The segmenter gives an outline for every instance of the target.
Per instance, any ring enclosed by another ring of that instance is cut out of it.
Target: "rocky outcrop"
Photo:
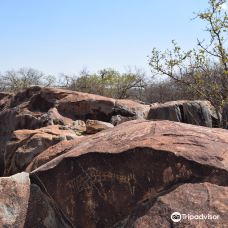
[[[5,177],[24,170],[29,173],[22,173],[12,176],[0,178],[0,227],[115,227],[123,227],[128,228],[137,227],[226,227],[228,215],[228,207],[226,201],[228,194],[228,131],[224,129],[218,129],[212,128],[218,121],[210,104],[205,101],[180,101],[161,104],[152,104],[151,107],[129,100],[117,100],[96,95],[51,88],[32,87],[15,95],[0,94],[0,176],[4,170]],[[175,211],[186,214],[205,214],[209,213],[219,215],[221,220],[217,221],[188,220],[184,219],[175,224],[169,216]],[[225,108],[222,116],[226,116]],[[147,118],[157,121],[145,120]]]
[[[19,129],[34,129],[53,124],[61,124],[63,125],[70,124],[75,120],[85,120],[89,119],[110,122],[112,117],[118,115],[128,118],[145,118],[149,109],[149,106],[140,104],[136,102],[128,100],[116,100],[109,98],[96,95],[72,91],[58,89],[34,87],[28,89],[15,95],[11,100],[5,111],[0,113],[1,120],[0,125],[0,134],[4,134]],[[11,123],[8,127],[7,123]]]
[[[104,97],[97,95],[59,89],[35,87],[32,87],[12,97],[10,103],[5,111],[0,113],[1,120],[0,125],[0,135],[19,129],[34,129],[53,124],[60,124],[64,125],[69,124],[76,120],[85,120],[89,119],[110,122],[112,117],[113,116],[118,115],[131,118],[145,118],[149,109],[149,106],[140,104],[136,102],[128,100],[115,100],[111,98]]]
[[[75,226],[82,227],[109,227],[113,226],[132,214],[137,206],[142,202],[148,200],[156,200],[158,196],[170,191],[179,185],[190,182],[195,183],[209,182],[216,185],[224,186],[228,186],[228,134],[227,130],[205,128],[186,124],[167,121],[131,121],[97,134],[85,137],[80,141],[76,139],[73,146],[72,142],[66,146],[66,153],[58,152],[56,159],[53,151],[52,161],[46,156],[46,163],[32,172],[31,176],[37,176],[43,183],[50,195],[55,200]],[[60,149],[64,152],[64,146]]]
[[[172,102],[167,102],[162,104],[158,103],[152,104],[148,115],[148,119],[153,120],[159,119],[160,120],[168,120],[186,123],[190,124],[203,126],[210,127],[218,127],[219,125],[219,121],[217,117],[214,109],[210,104],[208,101],[170,101]]]
[[[0,178],[0,200],[1,204],[0,209],[0,227],[21,227],[28,228],[32,227],[36,228],[45,227],[68,228],[73,227],[69,221],[61,211],[58,207],[56,203],[49,197],[45,191],[42,186],[37,185],[34,181],[30,180],[29,174],[25,173],[21,173],[10,177],[4,177]]]
[[[73,91],[35,86],[18,93],[14,96],[11,94],[0,94],[0,176],[2,175],[4,168],[4,154],[6,143],[10,138],[13,131],[21,129],[30,129],[32,130],[55,124],[62,125],[74,125],[75,128],[78,127],[82,128],[81,133],[85,131],[85,125],[78,124],[78,121],[85,121],[88,119],[111,122],[113,116],[121,116],[122,120],[127,121],[132,119],[145,118],[150,107],[133,101],[125,100],[117,100],[101,96]],[[117,122],[114,124],[118,124],[118,120]]]
[[[10,140],[7,144],[4,158],[5,162],[5,167],[4,176],[12,175],[19,172],[24,171],[28,164],[38,155],[49,147],[61,141],[65,140],[69,140],[73,139],[77,137],[76,133],[70,129],[62,129],[61,126],[55,125],[50,126],[34,130],[18,130],[13,133]]]
[[[55,107],[60,115],[66,118],[69,118],[73,120],[79,120],[77,119],[85,120],[90,119],[103,121],[110,122],[112,116],[118,114],[129,117],[141,118],[146,115],[147,110],[148,111],[149,107],[130,100],[116,100],[109,98],[97,95],[65,90],[48,88],[42,88],[39,92],[32,97],[28,105],[28,109],[31,111],[36,111],[47,112],[51,108]]]

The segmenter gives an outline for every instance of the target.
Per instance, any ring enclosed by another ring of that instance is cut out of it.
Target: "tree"
[[[97,94],[101,95],[120,99],[132,97],[139,99],[142,97],[142,91],[145,85],[144,80],[144,74],[140,70],[130,71],[121,74],[121,73],[113,69],[105,69],[98,71],[98,73],[91,74],[87,71],[83,70],[77,78],[76,76],[70,77],[65,75],[64,77],[66,82],[65,84],[68,89],[80,91],[84,92]]]
[[[17,92],[26,88],[37,85],[46,86],[53,86],[55,82],[55,77],[51,75],[45,75],[40,71],[30,68],[22,68],[17,71],[13,70],[5,72],[5,74],[0,75],[0,90],[3,91]]]
[[[198,98],[192,92],[189,88],[184,85],[170,79],[168,79],[161,81],[157,81],[150,83],[146,86],[145,91],[144,97],[145,102],[149,104],[159,102],[163,103],[168,101],[181,100],[187,100],[191,99],[193,100]]]
[[[202,12],[196,13],[196,18],[203,20],[206,24],[206,31],[209,35],[210,38],[207,44],[205,40],[197,40],[197,48],[187,51],[182,50],[175,41],[172,41],[173,49],[169,50],[161,51],[154,48],[151,55],[149,63],[154,73],[160,75],[165,75],[173,80],[186,86],[201,98],[209,100],[216,109],[217,114],[219,119],[221,110],[228,101],[228,50],[225,42],[227,41],[228,19],[227,12],[222,8],[226,2],[225,0],[209,0],[209,8]]]

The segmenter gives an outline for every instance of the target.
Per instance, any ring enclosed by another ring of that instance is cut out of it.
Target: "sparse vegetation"
[[[40,71],[30,68],[22,68],[18,70],[17,71],[13,70],[5,72],[5,73],[0,75],[0,91],[17,92],[27,88],[31,86],[37,85],[48,86],[53,86],[55,81],[55,77],[50,75],[46,75]]]
[[[173,45],[173,50],[166,50],[163,52],[155,48],[153,49],[149,64],[151,67],[154,74],[163,75],[167,76],[179,84],[189,89],[192,93],[201,98],[209,100],[213,105],[215,107],[219,118],[219,113],[223,107],[228,101],[228,50],[226,44],[228,24],[228,19],[227,12],[221,8],[226,1],[224,0],[209,0],[209,8],[204,11],[197,13],[196,17],[206,23],[206,30],[209,35],[209,39],[208,44],[204,39],[203,41],[197,40],[197,48],[187,51],[182,50],[180,46],[174,41],[172,41]]]
[[[110,97],[122,99],[120,98],[127,98],[132,97],[136,99],[142,99],[143,91],[146,85],[145,82],[145,77],[144,73],[139,70],[129,71],[125,73],[121,73],[113,69],[103,69],[97,73],[91,74],[85,70],[82,71],[78,77],[71,77],[64,75],[62,83],[61,83],[64,87],[72,90],[76,90],[84,92],[97,94]]]

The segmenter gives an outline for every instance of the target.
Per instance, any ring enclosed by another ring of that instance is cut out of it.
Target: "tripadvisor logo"
[[[194,214],[196,215],[190,214],[185,214],[178,212],[173,212],[171,215],[171,220],[174,222],[180,222],[182,220],[186,220],[184,219],[191,220],[217,220],[221,217],[219,215],[207,214]]]
[[[173,212],[171,215],[171,220],[174,222],[179,222],[181,219],[181,214],[178,212]]]

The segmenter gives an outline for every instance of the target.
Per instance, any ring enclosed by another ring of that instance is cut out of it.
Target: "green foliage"
[[[227,2],[224,0],[209,0],[209,7],[205,11],[197,13],[196,17],[206,23],[206,32],[211,36],[207,44],[205,40],[197,42],[197,48],[188,51],[184,51],[179,47],[175,41],[171,41],[174,47],[170,50],[161,51],[155,48],[152,51],[149,63],[154,74],[165,75],[173,80],[186,86],[199,96],[210,101],[216,108],[219,113],[224,104],[228,102],[228,53],[227,46],[225,46],[225,42],[227,39],[228,19],[227,12],[221,6]]]
[[[92,93],[115,98],[126,98],[130,96],[130,91],[134,89],[137,90],[142,90],[144,86],[144,75],[140,71],[124,73],[122,74],[112,69],[104,69],[95,74],[90,74],[85,71],[78,76],[80,77],[72,78],[70,85],[67,87],[70,89],[76,90],[84,92]]]

